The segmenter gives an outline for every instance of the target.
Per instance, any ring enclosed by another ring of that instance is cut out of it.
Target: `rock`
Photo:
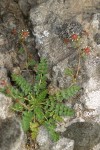
[[[12,106],[12,102],[11,98],[5,96],[4,94],[0,93],[0,118],[3,119],[7,119],[5,118],[10,117],[14,114],[10,111],[11,104]],[[0,70],[0,88],[4,88],[8,83],[9,82],[8,79],[7,74],[7,70],[5,68],[1,67]]]
[[[39,130],[39,132],[36,140],[39,145],[40,149],[41,150],[50,150],[51,144],[52,143],[49,137],[49,135],[46,129],[46,127],[45,129],[42,125]]]
[[[4,36],[3,38],[1,34],[0,39],[0,46],[4,45],[5,43],[5,41]]]
[[[12,104],[12,100],[9,98],[0,93],[0,118],[5,119],[8,117],[10,117],[14,114],[10,111],[10,108]]]
[[[100,33],[96,33],[94,37],[94,41],[97,43],[98,46],[100,43]]]
[[[3,88],[5,85],[6,84],[9,82],[8,79],[7,75],[7,71],[6,68],[0,66],[0,88]]]
[[[22,130],[21,130],[19,122],[13,118],[8,118],[10,119],[0,120],[0,136],[1,134],[0,139],[0,150],[20,150],[20,147],[21,149],[22,150],[21,145],[24,138],[24,135]]]
[[[52,149],[53,150],[73,150],[74,148],[74,141],[66,138],[62,138],[56,143],[55,143]]]
[[[94,41],[95,32],[98,33],[99,33],[99,26],[100,20],[98,16],[100,15],[97,13],[92,16],[91,25],[89,26],[91,39],[90,41],[91,43],[91,54],[85,62],[86,69],[86,73],[88,77],[88,79],[86,83],[85,81],[83,85],[84,91],[84,93],[82,97],[81,96],[81,101],[87,109],[87,110],[84,111],[83,116],[86,120],[88,119],[92,121],[94,121],[100,123],[100,99],[99,101],[100,97],[100,58],[99,60],[100,52],[100,47],[97,42]]]
[[[89,110],[90,109],[98,109],[99,111],[100,107],[100,90],[96,91],[92,91],[91,93],[88,93],[88,97],[86,99],[86,103],[85,103]]]
[[[54,143],[54,142],[51,141],[48,133],[46,129],[42,126],[43,127],[40,127],[38,135],[36,140],[37,140],[38,145],[39,143],[39,150],[73,150],[74,145],[74,141],[66,138],[62,138],[58,141]]]
[[[0,94],[0,136],[1,134],[0,139],[0,150],[25,150],[25,140],[24,133],[23,133],[21,125],[17,119],[15,119],[15,115],[13,111],[11,109],[12,103],[12,99],[8,97],[1,93]],[[7,71],[5,67],[4,69],[4,63],[5,65],[4,58],[2,57],[3,59],[0,60],[0,62],[2,62],[2,64],[0,63],[1,67],[0,68],[0,89],[5,87],[9,82],[9,80],[7,76]],[[0,56],[5,56],[2,54],[0,54]]]
[[[94,150],[100,150],[100,144],[96,145],[93,149]]]
[[[30,9],[35,7],[40,4],[46,2],[48,0],[33,0],[35,1],[31,0],[18,0],[18,1],[20,8],[25,16],[27,16],[29,13]]]
[[[82,20],[82,18],[85,11],[90,12],[91,12],[89,17],[91,18],[92,12],[92,5],[96,6],[98,4],[98,0],[92,3],[89,1],[85,2],[81,1],[75,1],[71,0],[70,2],[61,0],[62,1],[54,0],[49,0],[36,6],[35,9],[33,7],[30,11],[30,19],[32,23],[33,27],[33,33],[36,38],[36,47],[39,51],[39,56],[47,58],[49,66],[53,71],[49,73],[51,73],[51,79],[54,84],[60,87],[65,87],[69,85],[71,79],[66,77],[64,74],[64,69],[69,67],[71,68],[75,68],[75,64],[77,64],[78,56],[77,52],[77,48],[74,48],[73,45],[64,43],[64,39],[69,37],[74,33],[80,35],[84,29],[84,23],[89,24],[88,20],[86,23],[86,19]],[[89,40],[86,36],[80,42],[80,49],[85,47],[89,45],[91,36]],[[83,81],[83,77],[80,77],[80,83],[81,85]],[[84,79],[85,77],[85,72],[83,68]],[[83,10],[83,14],[82,14],[78,15],[78,13],[82,12]],[[90,7],[91,7],[91,11],[90,11]],[[75,9],[78,8],[80,9]]]
[[[19,3],[19,5],[24,15],[27,15],[29,11],[30,7],[30,6],[27,1],[27,0],[22,1],[24,0],[20,0]]]
[[[82,122],[77,122],[73,124],[68,127],[67,128],[65,132],[63,134],[64,137],[69,138],[75,141],[75,143],[74,150],[84,150],[84,149],[88,150],[93,149],[94,146],[100,143],[100,125],[96,123]]]

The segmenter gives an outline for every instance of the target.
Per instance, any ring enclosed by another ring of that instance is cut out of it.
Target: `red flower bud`
[[[78,35],[76,34],[72,34],[71,37],[72,40],[78,40]]]
[[[83,49],[86,54],[89,54],[91,50],[89,47],[87,47]]]
[[[29,32],[28,31],[24,31],[22,30],[21,36],[23,37],[21,38],[25,38],[24,39],[28,37],[29,36]]]

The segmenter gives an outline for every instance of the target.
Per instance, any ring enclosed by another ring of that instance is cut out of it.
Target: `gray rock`
[[[40,149],[41,150],[50,150],[51,143],[52,143],[49,137],[49,135],[45,127],[41,126],[39,130],[39,132],[36,140],[39,145]]]
[[[24,0],[20,0],[19,3],[20,8],[25,16],[26,15],[27,15],[29,11],[30,7],[30,6],[27,1],[27,0],[22,1]]]
[[[81,12],[87,10],[87,12],[89,12],[91,7],[90,19],[91,18],[92,12],[92,7],[98,4],[98,0],[94,2],[92,2],[88,1],[84,3],[83,1],[76,1],[70,0],[72,1],[67,1],[59,0],[61,1],[55,0],[49,0],[45,2],[30,10],[30,19],[32,23],[33,27],[33,33],[36,38],[36,47],[39,51],[39,56],[47,58],[49,66],[53,71],[49,73],[51,73],[51,79],[57,86],[62,87],[68,86],[70,83],[70,79],[64,76],[64,69],[68,67],[75,68],[75,64],[77,64],[78,56],[77,52],[77,48],[73,47],[73,45],[64,43],[64,39],[69,37],[74,33],[80,35],[81,35],[81,33],[84,29],[84,24],[85,24],[81,18],[83,17],[82,13],[79,12]],[[81,41],[80,42],[80,49],[89,45],[89,41],[86,37]],[[83,77],[80,77],[80,81],[82,85],[82,83]],[[83,68],[83,74],[85,79],[85,72]],[[80,13],[81,14],[79,16],[78,13]]]
[[[1,93],[0,94],[0,150],[25,150],[25,141],[24,134],[22,130],[21,124],[15,118],[16,117],[14,113],[11,109],[12,103],[12,99],[8,97]],[[0,60],[0,88],[4,88],[6,83],[7,85],[9,82],[9,80],[7,76],[7,71],[4,67],[4,66],[6,63],[4,62],[8,61],[4,58],[8,58],[9,65],[7,66],[12,65],[12,64],[10,60],[9,55],[5,55],[0,53],[0,58],[3,58],[1,59]]]
[[[96,33],[94,37],[94,41],[99,45],[100,43],[100,33]]]
[[[75,141],[75,143],[74,150],[84,150],[84,149],[88,150],[93,149],[94,146],[100,143],[100,125],[96,123],[82,122],[79,122],[75,123],[69,126],[63,134],[63,136],[71,139]]]
[[[5,119],[8,117],[10,117],[14,114],[10,111],[10,108],[12,104],[12,102],[11,98],[9,98],[0,93],[0,118]]]
[[[10,119],[0,120],[0,150],[17,150],[21,147],[21,143],[23,139],[23,135],[24,135],[22,131],[21,130],[19,122],[17,121],[13,118],[8,118]]]
[[[61,138],[57,143],[56,142],[52,148],[52,150],[73,150],[74,148],[74,141],[70,139],[65,138]]]
[[[94,147],[93,150],[100,150],[100,143]]]
[[[56,142],[51,141],[48,133],[46,129],[46,127],[45,129],[42,125],[42,127],[40,127],[38,135],[36,141],[37,139],[37,142],[39,146],[39,150],[73,150],[74,145],[74,141],[70,139],[64,138],[60,138],[60,140]]]
[[[99,60],[100,54],[100,46],[95,40],[94,42],[95,33],[99,33],[99,26],[100,20],[99,18],[100,14],[98,13],[97,13],[92,16],[91,24],[89,26],[89,36],[91,37],[89,42],[91,46],[91,53],[90,57],[88,57],[85,61],[86,70],[85,71],[88,77],[88,80],[84,82],[83,86],[84,90],[84,94],[82,95],[80,100],[84,105],[84,106],[88,109],[84,111],[83,116],[85,120],[89,120],[94,121],[100,123],[100,58]],[[85,27],[87,26],[85,23]]]
[[[48,0],[18,0],[18,1],[20,8],[25,16],[27,16],[29,13],[30,9],[35,7],[40,4],[45,2]]]

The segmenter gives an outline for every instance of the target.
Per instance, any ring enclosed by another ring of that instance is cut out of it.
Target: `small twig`
[[[74,80],[76,80],[79,74],[80,68],[80,64],[81,52],[79,52],[79,56],[77,68],[77,71],[74,78],[76,79]]]
[[[28,68],[28,52],[27,48],[24,43],[23,41],[21,42],[23,47],[25,51],[26,59],[26,69],[29,74],[30,78],[31,77],[30,70]]]
[[[28,54],[27,50],[28,51],[23,41],[21,42],[23,47],[25,51],[26,59],[26,67],[28,71],[28,56],[27,52]]]
[[[26,103],[23,103],[19,100],[17,98],[17,102],[21,105],[26,109],[30,111],[30,108],[29,107],[24,104]]]

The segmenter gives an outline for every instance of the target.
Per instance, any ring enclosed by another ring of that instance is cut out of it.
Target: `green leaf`
[[[25,132],[29,130],[30,126],[30,122],[31,122],[33,117],[33,113],[31,112],[25,111],[24,113],[23,111],[22,122],[22,126]]]
[[[47,74],[48,66],[47,68],[47,63],[46,59],[42,58],[40,61],[40,62],[37,69],[38,74],[44,74],[42,75]]]
[[[15,81],[16,85],[20,88],[21,88],[22,91],[25,96],[29,94],[31,91],[32,93],[32,86],[20,75],[12,74],[12,80]]]
[[[38,132],[38,130],[40,129],[36,128],[31,132],[31,136],[33,140],[35,140],[37,136]]]
[[[66,89],[61,91],[61,94],[64,99],[69,99],[69,98],[74,96],[80,89],[80,87],[76,85],[72,85],[72,86]]]
[[[34,107],[34,112],[36,115],[37,120],[39,121],[44,120],[44,116],[45,116],[42,109],[40,107],[36,107],[35,109]]]
[[[24,48],[22,47],[19,48],[19,53],[22,54],[25,52]]]
[[[63,120],[63,118],[57,115],[53,115],[54,120],[56,120],[58,122],[62,122]]]
[[[55,122],[53,119],[49,119],[51,120],[45,122],[45,124],[44,124],[47,129],[52,140],[55,142],[59,140],[59,135],[55,130],[56,127]]]
[[[72,74],[74,74],[72,69],[71,68],[67,68],[66,70],[65,68],[65,75],[72,76],[74,75]]]
[[[38,133],[39,123],[37,122],[32,123],[34,122],[30,122],[30,124],[31,136],[33,140],[35,139]]]
[[[55,142],[59,140],[59,134],[53,130],[49,130],[49,132],[51,139]]]
[[[47,89],[38,94],[36,98],[40,101],[44,101],[48,93]]]
[[[58,92],[57,91],[56,96],[57,100],[60,102],[64,99],[63,94],[64,93]]]
[[[23,110],[23,105],[22,107],[19,103],[15,103],[12,107],[13,110],[18,112],[22,112]]]
[[[29,59],[27,64],[29,68],[30,67],[34,67],[36,63],[35,60],[31,59]]]
[[[30,122],[30,127],[31,131],[34,131],[34,127],[35,128],[39,127],[39,123],[37,122],[32,123],[34,122]]]

